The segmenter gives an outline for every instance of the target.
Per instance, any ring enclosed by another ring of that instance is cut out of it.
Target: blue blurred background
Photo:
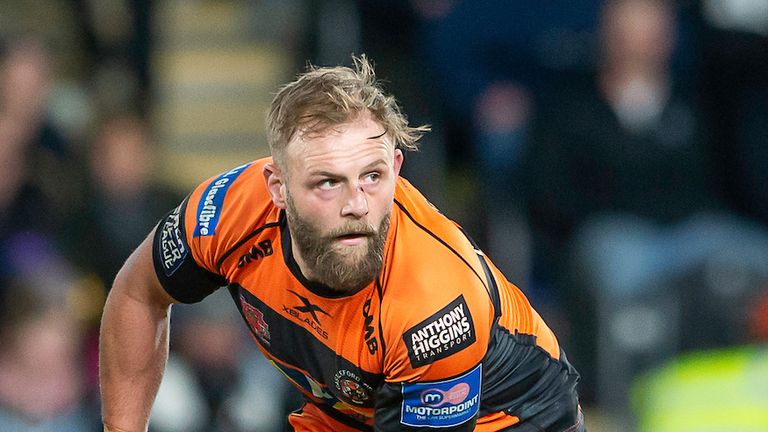
[[[237,163],[267,155],[263,116],[274,92],[308,65],[350,64],[352,53],[369,55],[385,88],[396,95],[412,123],[433,125],[419,153],[406,155],[405,174],[447,215],[462,224],[513,283],[519,285],[554,330],[582,376],[580,389],[590,431],[766,431],[768,420],[768,0],[466,1],[462,0],[3,0],[0,6],[0,431],[99,431],[97,351],[98,324],[105,295],[121,263],[158,220],[197,183]],[[297,407],[297,396],[255,350],[224,294],[197,305],[174,307],[171,360],[151,419],[151,432],[282,431],[287,412]]]

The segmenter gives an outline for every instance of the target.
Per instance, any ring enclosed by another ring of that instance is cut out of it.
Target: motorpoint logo
[[[426,390],[421,393],[421,400],[424,405],[431,407],[438,407],[444,404],[449,404],[458,405],[465,401],[469,395],[470,389],[469,385],[465,383],[459,383],[446,391],[440,390],[439,388],[435,388]]]
[[[469,412],[477,409],[479,399],[479,395],[475,395],[470,399],[464,402],[454,405],[449,404],[441,407],[409,406],[404,407],[406,414],[411,414],[422,417],[422,419],[426,419],[428,417],[434,417],[434,420],[448,420],[452,418],[458,418],[465,415]]]
[[[401,424],[413,427],[453,427],[468,421],[479,412],[482,375],[482,363],[478,365],[463,375],[451,379],[426,383],[405,383],[402,390],[403,398],[401,412]]]

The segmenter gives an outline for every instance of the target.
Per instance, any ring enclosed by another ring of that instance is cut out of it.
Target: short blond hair
[[[371,63],[364,55],[352,57],[355,69],[343,66],[331,67],[322,67],[308,66],[308,70],[280,89],[274,98],[267,116],[267,139],[274,161],[281,165],[285,148],[296,133],[309,134],[322,133],[333,127],[353,121],[368,111],[374,120],[383,126],[388,137],[393,141],[395,146],[408,150],[418,150],[418,140],[429,130],[429,126],[410,127],[406,118],[392,95],[386,94],[377,80]]]

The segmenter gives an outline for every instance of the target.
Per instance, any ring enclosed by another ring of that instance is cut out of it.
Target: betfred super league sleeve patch
[[[183,231],[183,208],[186,204],[182,204],[169,213],[159,224],[156,239],[159,256],[165,276],[169,277],[175,273],[183,262],[189,251]]]
[[[469,346],[476,341],[476,337],[472,317],[463,295],[459,295],[455,300],[431,316],[406,331],[403,335],[403,339],[406,346],[411,365],[414,368],[426,365],[447,357]]]
[[[453,379],[427,383],[402,384],[403,399],[401,413],[401,423],[406,426],[419,427],[452,427],[460,425],[471,419],[478,413],[480,402],[482,370],[482,364],[478,364],[474,369],[463,375]]]

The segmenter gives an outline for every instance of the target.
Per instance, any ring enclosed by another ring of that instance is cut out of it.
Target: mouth
[[[336,237],[337,241],[345,245],[352,246],[358,245],[363,243],[367,241],[367,238],[372,234],[366,233],[349,233],[341,235]]]

